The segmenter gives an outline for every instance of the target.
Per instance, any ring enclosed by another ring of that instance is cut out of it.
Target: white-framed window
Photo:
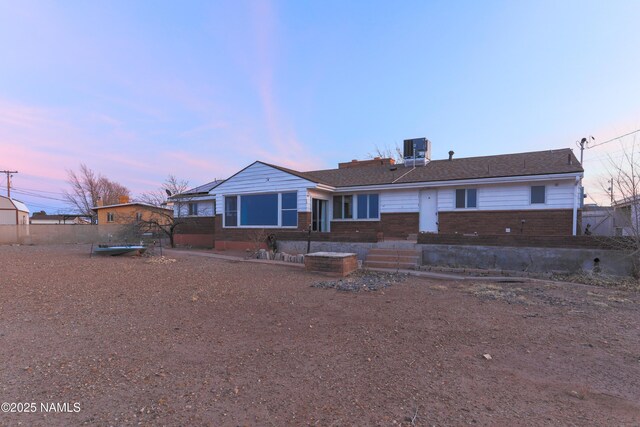
[[[285,192],[281,193],[272,193],[226,196],[225,195],[224,227],[297,227],[298,223],[298,211],[297,192]]]
[[[107,212],[107,222],[114,222],[114,213],[110,212]]]
[[[142,219],[142,213],[140,212],[136,212],[136,221],[141,221]]]
[[[473,188],[469,188],[467,189],[456,189],[455,198],[455,205],[457,209],[472,208],[477,208],[477,189]]]
[[[188,215],[191,216],[197,216],[198,214],[198,203],[192,202],[194,203],[188,203]]]
[[[298,223],[297,195],[297,192],[290,192],[286,193],[281,193],[281,226],[286,227],[297,227]]]
[[[374,193],[372,194],[358,194],[356,198],[356,203],[357,219],[379,219],[379,195]]]
[[[537,186],[531,186],[530,199],[530,203],[533,204],[545,204],[546,202],[546,186],[544,185],[539,185]]]
[[[353,195],[341,195],[339,196],[333,196],[333,219],[353,219]]]
[[[341,195],[333,196],[333,220],[339,220],[364,219],[379,219],[379,194],[375,193],[369,194]]]

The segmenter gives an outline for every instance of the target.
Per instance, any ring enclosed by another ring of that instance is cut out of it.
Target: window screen
[[[456,208],[477,208],[477,189],[456,189]]]
[[[465,202],[466,193],[464,189],[457,189],[456,192],[456,208],[464,208],[466,207]]]
[[[477,207],[477,190],[475,189],[467,189],[467,208],[473,208]]]
[[[233,227],[237,226],[237,196],[231,196],[229,197],[225,197],[225,226],[229,227]]]
[[[545,202],[545,186],[532,186],[531,189],[531,203],[534,204],[544,204]]]
[[[290,193],[282,193],[281,208],[281,226],[297,226],[297,192],[292,192]]]

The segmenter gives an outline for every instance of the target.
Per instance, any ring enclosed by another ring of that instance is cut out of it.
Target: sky
[[[377,148],[394,147],[406,138],[427,137],[432,143],[432,159],[446,158],[449,150],[465,157],[572,147],[579,158],[576,141],[591,135],[596,139],[584,153],[586,202],[606,203],[609,197],[600,185],[606,179],[609,156],[615,161],[640,135],[619,136],[640,129],[640,57],[640,1],[343,1],[60,1],[0,0],[0,169],[15,170],[12,195],[26,202],[32,211],[63,212],[70,209],[61,201],[69,170],[77,170],[81,163],[129,188],[134,195],[157,189],[170,173],[195,185],[226,177],[258,159],[304,171],[336,167],[338,162],[365,158]],[[4,175],[0,175],[0,194],[6,194]]]

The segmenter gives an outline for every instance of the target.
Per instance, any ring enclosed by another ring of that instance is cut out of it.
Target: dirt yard
[[[410,278],[378,291],[343,292],[310,285],[327,279],[295,267],[226,261],[191,255],[171,255],[175,262],[139,257],[88,258],[89,246],[0,247],[0,402],[22,403],[22,413],[0,413],[0,425],[47,426],[98,425],[237,426],[344,425],[640,425],[640,294],[581,285],[533,282],[449,282]],[[39,404],[59,404],[56,411],[45,412]],[[38,405],[33,413],[24,413],[25,403]]]

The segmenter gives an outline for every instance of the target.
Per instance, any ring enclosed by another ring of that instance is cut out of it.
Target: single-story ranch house
[[[253,163],[209,190],[207,198],[215,198],[214,239],[216,249],[245,249],[259,230],[274,233],[279,239],[311,229],[314,239],[357,240],[359,236],[373,236],[374,241],[386,239],[406,239],[419,233],[499,235],[504,234],[553,235],[576,235],[579,229],[579,214],[583,169],[571,150],[565,149],[455,159],[451,151],[449,159],[430,161],[429,145],[419,156],[408,158],[405,140],[405,164],[394,164],[393,160],[380,158],[342,163],[335,169],[302,172],[259,161]]]

